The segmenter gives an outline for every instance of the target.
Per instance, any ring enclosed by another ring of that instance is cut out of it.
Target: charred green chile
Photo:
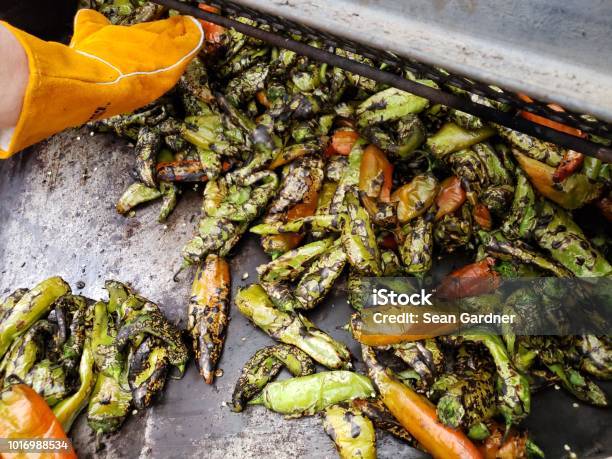
[[[293,376],[305,376],[314,373],[315,367],[311,358],[295,346],[283,344],[277,344],[259,350],[247,361],[235,386],[232,398],[232,409],[236,412],[242,411],[250,400],[270,381],[275,378],[284,365],[290,371]]]
[[[0,359],[4,356],[12,342],[18,337],[25,333],[36,321],[49,311],[53,303],[60,297],[65,294],[70,292],[70,288],[66,282],[59,277],[52,277],[43,281],[22,296],[22,297],[13,307],[0,324]]]
[[[244,315],[265,332],[278,341],[296,346],[316,361],[325,366],[332,369],[350,368],[350,354],[346,346],[320,330],[304,317],[293,313],[284,312],[276,309],[260,285],[254,284],[239,291],[235,301],[240,311]]]
[[[539,246],[549,252],[554,259],[578,277],[604,277],[612,275],[612,267],[600,252],[593,247],[580,228],[572,219],[566,211],[545,201],[541,201],[538,207],[538,222],[534,232],[535,238]]]
[[[287,415],[297,416],[312,415],[317,413],[332,405],[358,398],[368,398],[374,396],[375,392],[372,383],[367,377],[346,370],[337,370],[318,373],[301,377],[296,377],[281,381],[269,383],[255,399],[251,400],[250,404],[260,404],[273,411]]]
[[[369,459],[374,459],[378,456],[376,454],[375,441],[376,439],[374,427],[370,419],[351,407],[340,405],[334,405],[327,408],[323,413],[323,425],[326,432],[334,443],[339,454],[342,459],[350,459],[354,458]]]
[[[76,392],[53,407],[53,411],[56,417],[61,424],[65,432],[69,431],[77,417],[87,405],[96,381],[96,375],[94,367],[94,360],[89,341],[85,342],[78,370],[80,385]]]

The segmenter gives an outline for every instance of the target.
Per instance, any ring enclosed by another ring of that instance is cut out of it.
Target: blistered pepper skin
[[[218,255],[210,254],[198,270],[192,285],[192,290],[188,313],[189,321],[189,329],[192,337],[196,363],[201,374],[207,384],[212,384],[217,363],[220,357],[225,337],[225,332],[229,318],[230,284],[230,271],[228,263]]]

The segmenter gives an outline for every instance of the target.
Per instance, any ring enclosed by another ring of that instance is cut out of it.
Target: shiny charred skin
[[[256,325],[273,338],[286,344],[294,345],[310,356],[314,360],[327,367],[332,369],[351,368],[350,353],[347,347],[322,331],[318,329],[306,318],[298,314],[285,312],[276,309],[261,286],[257,284],[252,285],[239,291],[235,301],[240,311]]]
[[[315,367],[311,358],[297,347],[284,344],[277,344],[259,350],[247,361],[235,386],[232,396],[232,409],[236,412],[242,411],[246,406],[247,402],[260,392],[267,383],[275,378],[284,365],[294,376],[306,376],[315,372]]]
[[[479,335],[478,334],[461,336],[457,342],[465,341],[479,343],[486,347],[494,362],[497,374],[497,401],[498,409],[508,425],[516,424],[528,416],[531,408],[531,397],[529,383],[526,377],[517,369],[512,361],[502,340],[497,335]]]
[[[70,292],[70,288],[64,280],[58,277],[52,277],[40,283],[23,295],[5,315],[0,325],[0,359],[4,356],[13,341],[17,338],[25,333],[35,322],[49,311],[53,303],[60,297],[65,294]]]
[[[137,339],[144,334],[147,334],[158,338],[164,342],[164,346],[167,351],[167,355],[168,361],[182,373],[188,360],[189,356],[188,350],[183,341],[179,330],[166,319],[157,308],[137,314],[135,318],[122,325],[117,332],[114,342],[115,348],[120,352],[128,345],[130,341]]]
[[[392,414],[380,399],[355,399],[350,402],[351,406],[371,420],[375,427],[385,431],[397,438],[413,446],[417,446],[414,438],[400,423]]]
[[[377,458],[375,444],[375,432],[374,427],[370,419],[351,407],[340,405],[334,405],[327,408],[323,413],[323,424],[325,431],[333,441],[340,457],[344,459],[352,458],[373,459]]]
[[[217,363],[219,359],[222,349],[229,317],[230,285],[230,271],[229,266],[225,260],[214,254],[210,254],[198,270],[192,285],[192,289],[188,312],[189,321],[188,328],[191,334],[193,342],[193,347],[196,363],[201,374],[207,384],[212,384]]]
[[[295,287],[294,296],[300,304],[302,309],[312,309],[327,296],[332,289],[336,281],[341,274],[347,262],[347,257],[342,247],[341,241],[339,238],[330,246],[328,250],[319,256],[304,273]]]
[[[97,433],[110,433],[119,429],[128,415],[132,401],[132,395],[131,391],[123,389],[119,383],[114,378],[103,373],[99,373],[93,392],[89,401],[87,412],[87,417],[88,425]]]
[[[78,370],[80,384],[78,390],[71,396],[63,400],[53,407],[53,413],[61,424],[65,432],[69,431],[77,417],[86,407],[96,382],[96,373],[94,365],[94,360],[89,340],[85,341]]]
[[[352,192],[348,192],[345,197],[345,203],[347,211],[341,235],[341,239],[348,261],[352,267],[362,274],[378,276],[382,274],[380,263],[380,253],[369,214],[359,203],[357,196]]]
[[[580,228],[571,218],[567,211],[542,200],[538,208],[538,223],[534,230],[535,239],[540,247],[548,251],[555,260],[578,277],[603,277],[612,275],[612,266],[598,250],[593,247]]]
[[[253,219],[257,217],[275,192],[278,185],[278,178],[273,172],[261,171],[236,184],[232,184],[226,179],[211,180],[207,184],[204,194],[204,214],[199,223],[198,235],[183,248],[183,256],[186,263],[190,264],[202,261],[209,253],[214,253],[220,256],[225,256],[238,241]]]
[[[437,408],[438,418],[446,425],[456,428],[460,427],[469,432],[479,424],[490,419],[496,413],[495,398],[495,383],[494,374],[495,368],[490,358],[479,354],[478,350],[464,346],[458,349],[456,362],[452,373],[446,373],[436,380],[431,389],[432,398],[437,401]]]
[[[132,395],[134,406],[140,410],[147,408],[152,402],[155,396],[163,390],[166,382],[166,378],[170,364],[168,358],[168,352],[167,348],[163,346],[163,342],[157,338],[151,337],[147,337],[140,345],[133,355],[130,361],[128,373],[128,380]]]

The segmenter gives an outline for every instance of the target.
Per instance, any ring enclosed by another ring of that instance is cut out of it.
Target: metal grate
[[[512,92],[505,91],[500,88],[494,90],[491,86],[462,76],[450,74],[440,69],[400,56],[308,27],[279,17],[266,14],[235,2],[223,0],[205,2],[221,9],[222,13],[249,18],[259,23],[268,25],[275,31],[297,35],[305,39],[322,41],[328,48],[341,48],[368,58],[379,64],[385,64],[398,71],[405,69],[430,79],[442,86],[451,85],[472,93],[494,100],[507,105],[516,110],[524,110],[576,128],[588,133],[603,137],[612,141],[612,125],[592,117],[567,111],[561,112],[553,110],[546,104],[535,101],[531,103],[527,103]]]
[[[592,141],[612,140],[612,125],[587,115],[570,112],[557,112],[541,102],[526,103],[514,93],[455,74],[450,74],[443,70],[420,62],[325,32],[227,0],[214,0],[205,2],[221,9],[221,16],[194,9],[175,0],[153,0],[156,2],[225,26],[233,27],[242,32],[285,47],[296,50],[300,46],[302,54],[311,55],[319,54],[316,58],[341,67],[354,66],[353,72],[378,80],[483,118],[563,146],[601,159],[606,162],[612,162],[612,150]],[[587,134],[590,141],[571,136],[526,120],[515,114],[521,109],[580,130]],[[449,90],[449,85],[503,104],[511,108],[507,113],[457,96]],[[387,68],[383,72],[352,60],[330,55],[338,48],[358,54],[371,60],[378,66],[385,64]],[[399,77],[403,69],[434,81],[444,90],[434,90]],[[271,33],[232,21],[227,16],[244,17],[270,27]],[[305,44],[309,39],[324,43],[324,50],[318,50]],[[288,36],[298,36],[302,42],[291,41]]]

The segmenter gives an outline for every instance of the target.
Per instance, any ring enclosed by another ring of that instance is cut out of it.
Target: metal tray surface
[[[113,278],[131,283],[136,290],[159,304],[171,319],[184,326],[192,272],[184,272],[177,283],[171,279],[180,263],[179,250],[193,233],[201,204],[201,190],[186,192],[165,226],[157,223],[157,203],[139,210],[134,218],[125,218],[115,213],[114,202],[132,180],[129,174],[134,154],[126,142],[105,134],[91,135],[87,127],[64,132],[6,161],[0,161],[0,295],[20,286],[31,286],[50,275],[61,275],[80,293],[95,298],[104,298],[103,284],[105,279]],[[272,343],[272,339],[254,327],[232,307],[228,336],[220,366],[224,374],[211,386],[205,385],[191,363],[182,380],[170,380],[161,398],[148,411],[132,414],[118,433],[97,441],[81,415],[72,431],[73,440],[80,458],[297,458],[333,458],[338,457],[317,416],[289,421],[260,407],[252,407],[240,414],[233,413],[226,405],[243,364],[257,349]],[[537,442],[551,458],[566,457],[565,443],[580,457],[608,457],[612,452],[612,426],[610,412],[585,406],[573,407],[574,400],[562,392],[551,389],[534,397],[532,414],[526,423]],[[357,344],[340,328],[347,321],[350,311],[345,299],[344,288],[341,283],[331,297],[309,315],[317,325],[348,344],[357,356]],[[233,291],[256,280],[255,266],[267,260],[255,237],[248,237],[237,246],[232,259]],[[403,444],[386,434],[380,434],[378,440],[379,458],[418,458],[427,456]],[[79,280],[86,284],[82,291],[75,288]],[[612,385],[608,383],[604,388],[611,394]]]

